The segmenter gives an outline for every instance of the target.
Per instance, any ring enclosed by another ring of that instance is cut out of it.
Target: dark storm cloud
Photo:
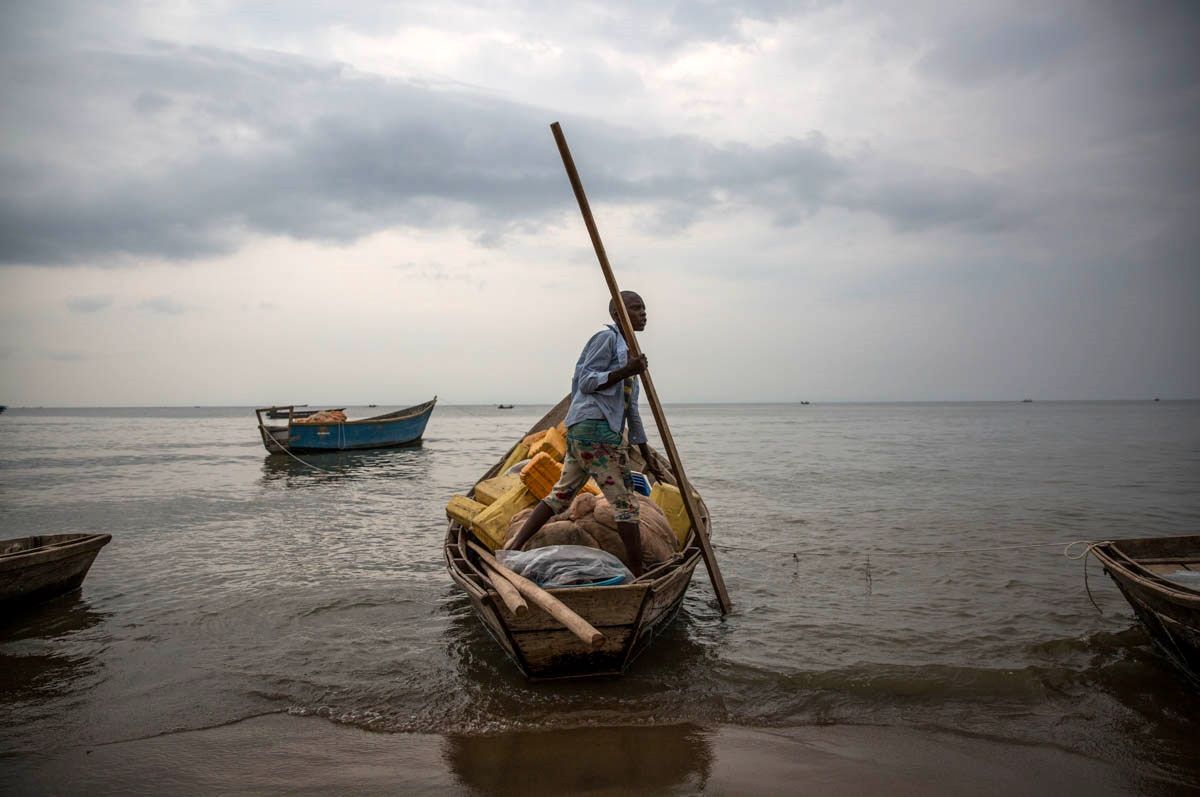
[[[1008,75],[1036,72],[1048,67],[1070,50],[1083,33],[1067,19],[1049,21],[1007,20],[993,27],[984,27],[968,24],[961,24],[945,32],[918,64],[928,73],[970,83]]]
[[[499,241],[511,229],[533,230],[573,208],[572,200],[547,128],[557,114],[446,83],[391,81],[362,75],[339,65],[268,53],[154,44],[102,47],[103,31],[119,29],[120,14],[67,4],[6,8],[5,56],[0,59],[0,120],[7,134],[0,155],[0,264],[104,263],[132,256],[192,258],[231,252],[255,234],[346,242],[391,226],[466,226],[483,243]],[[593,202],[638,204],[643,223],[658,231],[680,231],[716,210],[754,208],[784,226],[797,224],[830,206],[877,215],[902,232],[946,228],[987,236],[1048,219],[1064,204],[1053,190],[1070,190],[1075,206],[1115,196],[1117,212],[1158,213],[1173,230],[1195,205],[1197,86],[1196,15],[1183,6],[1157,5],[1136,13],[1115,4],[1031,12],[990,5],[962,6],[948,22],[920,7],[879,24],[887,36],[917,47],[917,72],[963,86],[1019,84],[1029,76],[1109,70],[1085,89],[1095,92],[1063,113],[1095,115],[1086,145],[1104,144],[1109,153],[1078,147],[1065,166],[990,174],[923,165],[920,152],[904,163],[866,155],[847,155],[816,133],[764,145],[717,144],[689,136],[650,136],[584,119],[562,119]],[[626,49],[738,38],[747,20],[773,20],[798,11],[773,2],[693,5],[665,2],[643,7],[593,5],[598,24]],[[285,15],[246,11],[239,24],[300,32],[332,23],[344,5],[316,3]],[[418,15],[419,7],[400,4],[347,15],[346,27],[386,28]],[[512,6],[519,19],[546,14],[545,5],[531,1]],[[1111,172],[1110,163],[1132,164],[1131,151],[1145,163],[1139,174]],[[1043,125],[1054,132],[1054,108],[1047,108]],[[1106,83],[1125,80],[1112,95]]]
[[[334,66],[272,55],[250,56],[207,49],[162,47],[140,54],[82,53],[51,58],[9,58],[3,118],[21,144],[0,154],[0,263],[64,264],[121,255],[191,258],[231,251],[247,234],[272,234],[347,242],[389,226],[471,225],[494,237],[511,224],[529,226],[571,207],[567,185],[547,127],[549,112],[474,94],[451,85],[431,86],[369,78]],[[915,205],[903,181],[882,181],[835,154],[818,134],[761,147],[712,144],[693,137],[648,137],[586,121],[563,119],[592,200],[659,204],[651,213],[665,229],[689,224],[716,206],[731,204],[762,208],[783,224],[795,223],[830,201],[878,213],[904,227],[967,223],[987,225],[999,188],[969,176],[915,176],[917,187],[935,186]]]
[[[832,199],[846,208],[873,212],[887,219],[896,230],[915,231],[940,227],[954,227],[978,233],[1000,232],[1027,219],[1032,211],[1015,197],[1002,182],[981,177],[965,171],[913,169],[897,174],[888,174],[890,169],[864,170],[865,177],[852,179],[837,188]]]

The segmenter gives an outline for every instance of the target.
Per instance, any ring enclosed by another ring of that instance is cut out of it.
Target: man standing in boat
[[[635,577],[643,571],[638,505],[630,471],[628,452],[621,433],[628,422],[628,444],[639,446],[645,462],[653,463],[637,405],[639,391],[638,376],[647,369],[645,354],[630,359],[628,346],[617,324],[611,324],[591,337],[585,346],[575,366],[571,389],[571,404],[565,419],[567,430],[567,451],[561,478],[546,497],[538,503],[518,533],[504,545],[506,549],[519,549],[553,516],[565,510],[589,477],[593,478],[613,508],[619,534],[625,547],[629,566]],[[645,302],[634,291],[622,291],[621,296],[635,332],[644,330],[647,320]],[[615,323],[617,319],[616,301],[610,301],[609,312]]]

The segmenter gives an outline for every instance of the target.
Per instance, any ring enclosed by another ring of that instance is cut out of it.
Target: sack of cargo
[[[626,550],[617,530],[613,509],[605,498],[581,492],[566,511],[551,518],[523,547],[528,550],[554,545],[581,545],[608,551],[628,566]],[[677,550],[676,538],[661,509],[647,497],[635,496],[638,501],[643,567],[648,569],[671,558]],[[515,536],[532,510],[525,510],[513,515],[505,539]]]

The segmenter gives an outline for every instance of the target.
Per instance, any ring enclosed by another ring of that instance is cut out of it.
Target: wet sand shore
[[[530,794],[793,794],[856,795],[868,793],[915,794],[1029,795],[1171,793],[1171,784],[1138,782],[1136,774],[1060,749],[906,728],[844,725],[762,730],[737,727],[702,728],[697,726],[613,727],[471,736],[373,733],[316,718],[274,713],[219,727],[71,750],[43,758],[10,759],[3,768],[16,764],[6,780],[16,793],[162,794],[181,793]]]

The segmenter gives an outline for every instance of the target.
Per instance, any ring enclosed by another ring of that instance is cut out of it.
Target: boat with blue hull
[[[431,401],[367,419],[324,422],[314,422],[314,416],[300,417],[294,412],[288,413],[288,425],[268,425],[264,420],[271,412],[294,411],[295,407],[281,406],[256,409],[260,434],[265,448],[272,453],[289,453],[340,451],[394,447],[414,444],[420,441],[437,400],[435,396]]]

